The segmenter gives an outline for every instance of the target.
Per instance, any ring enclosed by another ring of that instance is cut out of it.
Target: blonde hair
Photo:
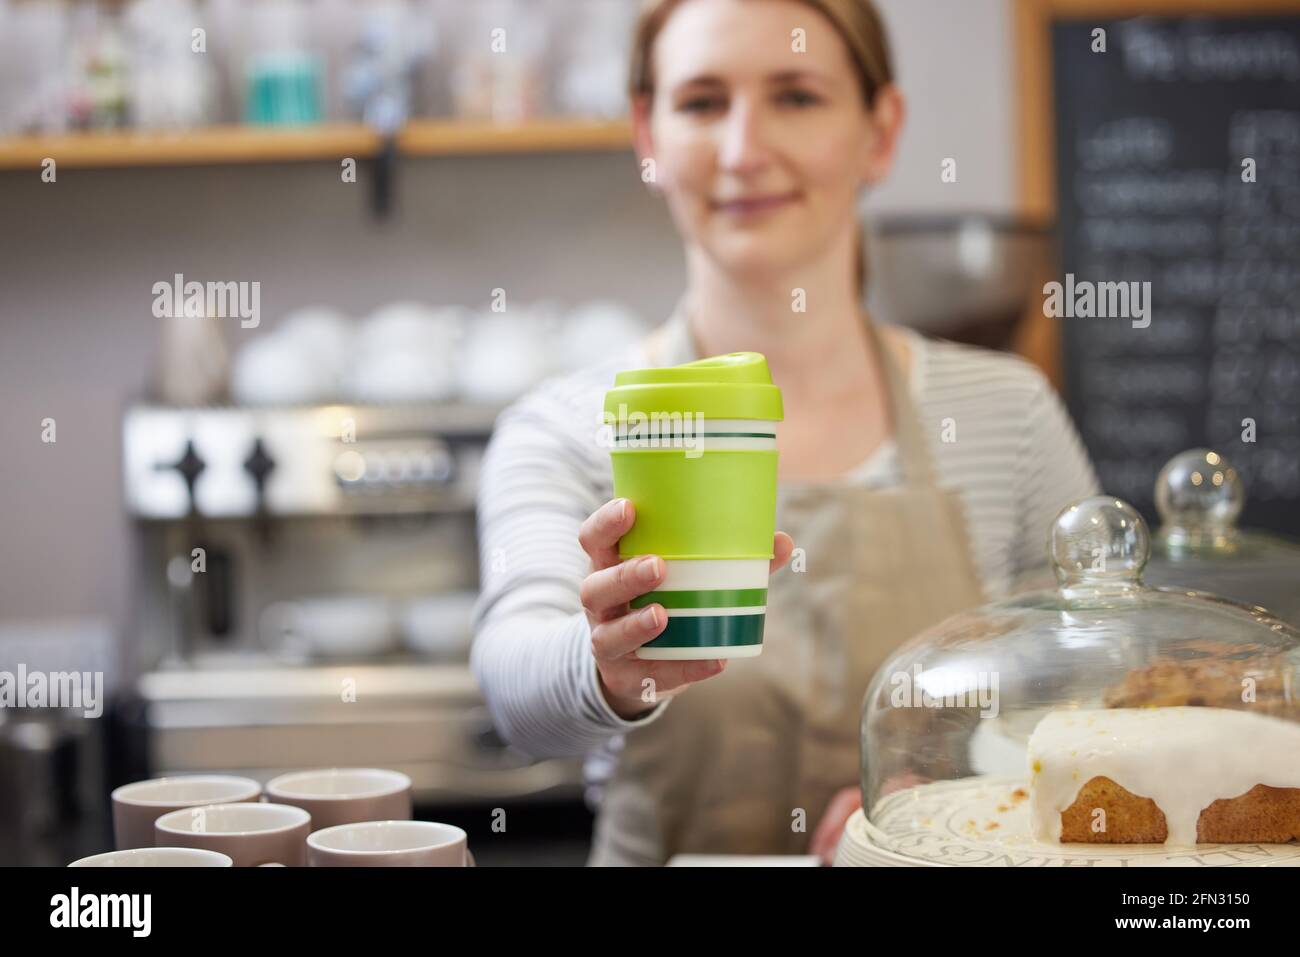
[[[890,48],[881,18],[872,0],[793,0],[818,12],[832,24],[848,48],[859,79],[864,105],[873,106],[876,93],[894,80]],[[655,40],[670,16],[685,0],[646,0],[637,22],[632,45],[629,92],[634,97],[654,95],[653,50]]]
[[[859,80],[864,106],[871,108],[880,89],[894,82],[891,51],[882,20],[872,0],[793,0],[818,12],[830,22],[846,45]],[[685,0],[645,0],[633,36],[629,80],[629,94],[633,99],[654,97],[653,49],[658,35],[671,15]],[[860,292],[864,289],[866,277],[864,229],[858,228],[856,282]]]

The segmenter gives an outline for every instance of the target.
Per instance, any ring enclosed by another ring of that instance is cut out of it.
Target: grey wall
[[[868,201],[869,211],[959,210],[1007,211],[1016,207],[1016,113],[1011,6],[1017,0],[875,0],[885,19],[893,46],[898,83],[908,101],[908,120],[896,167],[887,183]],[[940,162],[948,156],[957,159],[957,182],[945,184],[939,182]]]
[[[401,171],[397,217],[380,226],[367,218],[365,185],[343,186],[333,163],[225,168],[61,172],[57,184],[42,184],[35,173],[0,173],[0,450],[0,619],[98,615],[121,627],[131,573],[129,529],[122,511],[118,428],[121,408],[149,379],[159,321],[151,316],[152,284],[181,271],[187,278],[260,280],[266,325],[291,308],[321,301],[356,315],[398,298],[476,304],[501,285],[517,300],[618,297],[650,319],[664,314],[679,293],[681,255],[665,213],[641,188],[628,156],[594,155],[406,161]],[[1015,202],[1008,0],[882,0],[911,112],[897,171],[868,205],[875,210],[1009,209]],[[939,161],[948,155],[958,158],[958,183],[939,184]],[[58,443],[41,444],[40,421],[56,418]]]

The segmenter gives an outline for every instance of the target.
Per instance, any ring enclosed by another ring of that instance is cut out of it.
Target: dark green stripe
[[[762,644],[765,614],[747,615],[687,617],[669,617],[667,626],[659,636],[643,646],[649,648],[683,648],[744,646]]]
[[[657,603],[668,609],[724,608],[765,606],[768,589],[762,588],[749,589],[685,590],[656,591],[639,596],[630,602],[631,609],[644,608],[647,604]]]

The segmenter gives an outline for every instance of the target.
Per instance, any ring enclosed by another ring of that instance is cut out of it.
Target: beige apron
[[[879,491],[835,482],[782,482],[778,488],[777,528],[790,533],[807,566],[799,573],[790,564],[770,579],[762,655],[730,661],[722,674],[690,687],[673,699],[656,721],[626,734],[618,765],[604,793],[589,864],[597,865],[661,864],[678,853],[806,854],[810,837],[835,792],[858,783],[860,706],[872,674],[895,649],[927,626],[982,601],[959,500],[937,487],[926,441],[904,383],[873,325],[867,323],[888,387],[903,487]],[[689,361],[694,350],[680,315],[676,355],[657,355],[660,365]]]

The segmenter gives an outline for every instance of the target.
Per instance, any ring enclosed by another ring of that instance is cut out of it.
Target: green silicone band
[[[667,609],[729,608],[766,606],[767,589],[718,589],[714,590],[668,590],[651,592],[634,598],[629,605],[634,609],[656,603]]]
[[[664,631],[654,639],[642,646],[648,648],[705,648],[762,645],[765,614],[742,615],[697,617],[670,617]]]

